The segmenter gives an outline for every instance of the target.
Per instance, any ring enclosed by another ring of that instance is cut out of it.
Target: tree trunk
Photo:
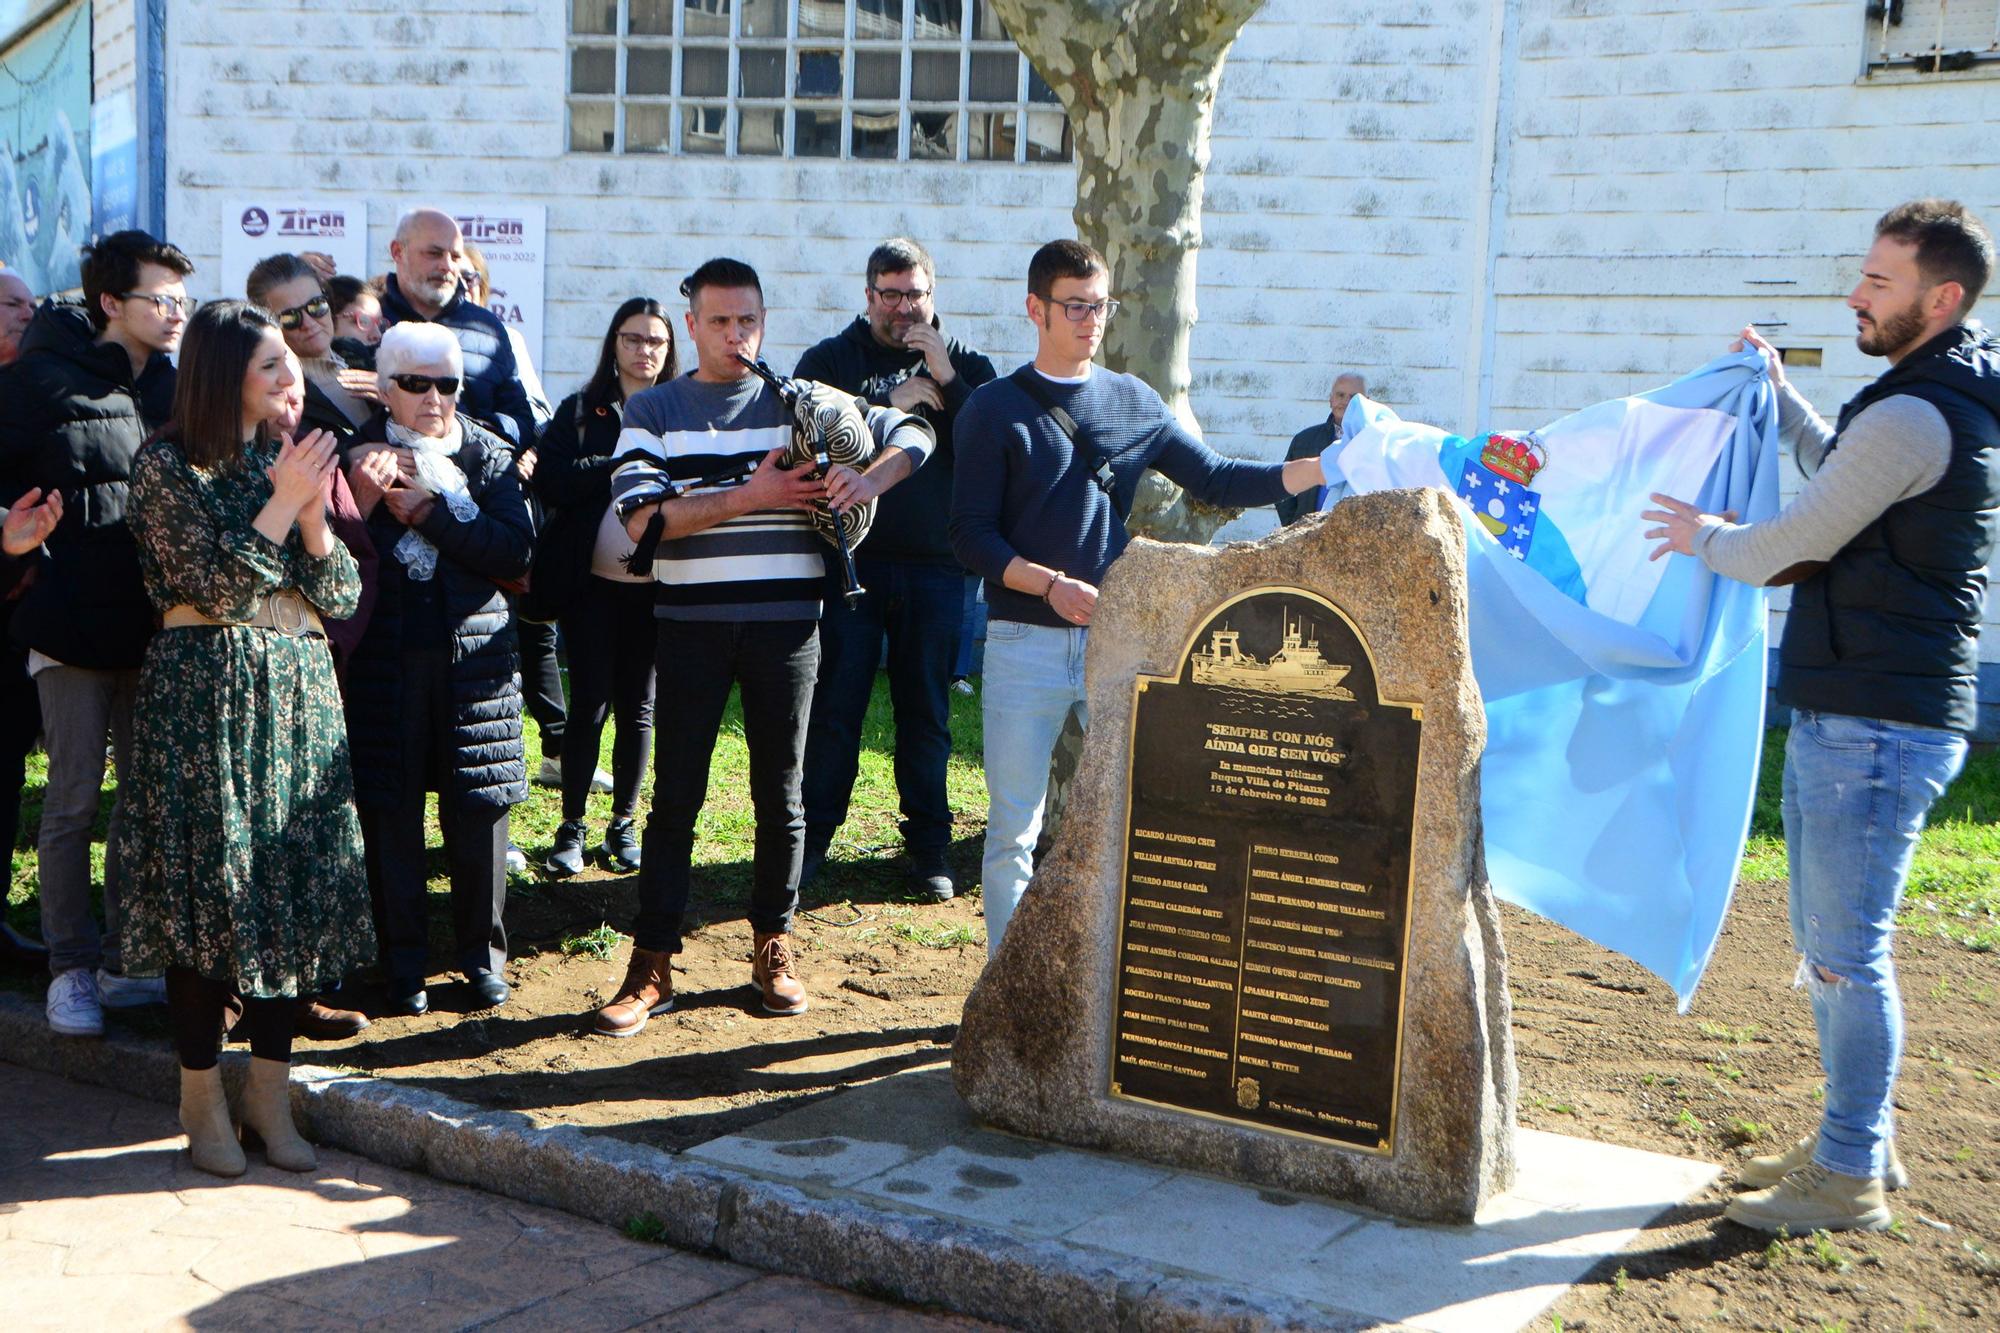
[[[1111,290],[1124,306],[1108,328],[1103,356],[1108,367],[1144,378],[1189,428],[1200,434],[1189,403],[1189,341],[1197,310],[1196,259],[1201,243],[1201,214],[1215,98],[1226,56],[1243,25],[1263,6],[1264,0],[989,0],[1022,51],[1061,100],[1073,127],[1079,189],[1073,214],[1079,237],[1100,250],[1110,267]],[[1132,531],[1166,540],[1205,542],[1238,512],[1198,503],[1157,473],[1146,474],[1127,524]],[[1082,732],[1072,717],[1054,752],[1041,846],[1052,838],[1082,751]]]

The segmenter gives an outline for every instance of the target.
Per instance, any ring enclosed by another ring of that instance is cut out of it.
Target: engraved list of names
[[[1329,601],[1299,588],[1264,588],[1233,599],[1208,616],[1172,677],[1140,677],[1134,706],[1125,861],[1113,1011],[1111,1094],[1388,1153],[1394,1140],[1412,844],[1421,718],[1418,708],[1380,701],[1370,656],[1357,631]]]

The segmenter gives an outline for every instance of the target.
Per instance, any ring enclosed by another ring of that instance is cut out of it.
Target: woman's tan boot
[[[181,1069],[180,1122],[188,1137],[192,1164],[198,1169],[221,1177],[237,1177],[245,1173],[247,1162],[232,1126],[219,1066],[203,1070]]]
[[[267,1161],[273,1166],[295,1172],[315,1171],[318,1165],[314,1148],[298,1134],[293,1118],[289,1081],[289,1063],[251,1057],[241,1103],[241,1118],[246,1129],[251,1130],[262,1140]]]

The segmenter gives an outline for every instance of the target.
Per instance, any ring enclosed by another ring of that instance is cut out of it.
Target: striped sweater
[[[627,400],[611,485],[613,499],[660,490],[669,481],[689,496],[717,493],[741,484],[769,450],[790,445],[792,417],[775,391],[754,376],[727,383],[704,382],[687,375],[642,391]],[[825,584],[826,556],[833,548],[817,535],[805,511],[782,509],[746,512],[698,532],[660,543],[653,566],[657,618],[711,621],[818,619]],[[865,411],[877,446],[905,448],[917,468],[929,457],[934,437],[920,418],[870,405]]]

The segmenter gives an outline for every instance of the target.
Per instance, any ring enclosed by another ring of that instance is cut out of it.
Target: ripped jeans
[[[1918,725],[1803,710],[1794,713],[1783,776],[1783,823],[1790,858],[1790,926],[1812,1005],[1827,1088],[1815,1162],[1837,1174],[1880,1178],[1885,1172],[1887,1140],[1893,1135],[1891,1098],[1904,1038],[1902,1005],[1892,958],[1894,923],[1926,813],[1958,773],[1967,753],[1966,739],[1958,733]]]

